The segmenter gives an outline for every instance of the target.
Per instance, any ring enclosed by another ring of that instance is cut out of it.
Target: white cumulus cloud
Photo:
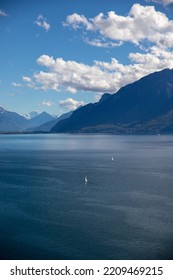
[[[96,46],[100,46],[102,42],[102,39],[104,44],[104,39],[110,40],[118,45],[123,42],[131,42],[134,44],[139,45],[146,40],[152,44],[156,44],[161,47],[173,47],[173,21],[168,19],[168,18],[165,14],[155,10],[155,6],[143,6],[139,4],[134,4],[126,16],[117,15],[115,11],[111,11],[106,14],[101,13],[93,18],[87,19],[84,15],[80,15],[76,14],[68,15],[64,24],[65,26],[69,26],[75,29],[84,28],[86,32],[89,31],[94,33],[98,38],[93,39],[93,42],[86,38],[85,41],[92,42],[92,44]]]
[[[19,83],[13,82],[12,81],[12,85],[15,87],[22,87],[23,85]]]
[[[90,45],[92,46],[104,48],[111,48],[119,46],[120,46],[124,43],[121,41],[116,43],[112,42],[108,41],[110,42],[106,42],[106,40],[100,39],[95,39],[91,40],[88,38],[84,38],[84,42],[85,42]]]
[[[49,107],[53,106],[53,103],[50,101],[43,101],[41,104],[41,105]]]
[[[47,55],[43,55],[36,60],[43,68],[47,67],[47,71],[42,71],[34,73],[30,83],[26,85],[36,89],[50,90],[54,90],[58,92],[67,91],[71,93],[76,93],[77,91],[81,91],[101,93],[107,92],[112,93],[116,92],[121,87],[133,82],[150,73],[168,68],[173,68],[173,51],[160,48],[157,46],[152,46],[149,53],[130,53],[129,56],[130,64],[125,65],[119,62],[116,58],[112,58],[111,61],[94,61],[92,65],[81,63],[74,61],[66,61],[62,58],[54,58]]]
[[[23,81],[27,82],[31,82],[31,78],[26,76],[21,77],[23,78]]]
[[[71,98],[67,98],[66,100],[61,100],[59,101],[59,105],[64,108],[70,110],[74,110],[78,108],[79,107],[84,105],[84,102],[82,101],[78,101]]]
[[[50,25],[47,21],[46,18],[45,18],[41,15],[39,15],[37,19],[34,23],[38,26],[45,29],[47,31],[49,31],[50,27]]]
[[[74,29],[77,29],[81,27],[81,25],[84,25],[85,26],[87,30],[91,30],[93,29],[92,25],[93,24],[89,22],[84,15],[80,15],[76,13],[73,14],[68,16],[67,15],[66,22],[63,22],[63,26],[67,26],[71,25]]]
[[[101,47],[105,47],[118,44],[120,46],[122,42],[129,41],[139,46],[139,52],[131,52],[128,56],[128,64],[123,64],[115,57],[108,61],[94,61],[90,65],[72,60],[65,60],[61,57],[55,58],[46,54],[41,55],[37,60],[42,69],[34,73],[32,77],[23,76],[23,79],[27,86],[33,89],[52,90],[59,92],[69,92],[73,94],[79,91],[92,92],[98,94],[107,92],[114,93],[118,91],[121,87],[133,82],[150,73],[168,68],[173,68],[173,21],[168,19],[164,13],[159,12],[152,6],[142,6],[139,4],[134,4],[130,10],[129,14],[125,16],[118,16],[115,12],[111,12],[106,15],[102,13],[91,19],[87,19],[84,15],[79,15],[75,14],[68,16],[64,25],[77,29],[83,27],[91,32],[99,33],[102,39],[96,38],[91,40],[86,37],[87,43],[93,45]],[[148,50],[145,49],[145,43],[147,40],[149,45]],[[70,99],[70,105],[74,99]],[[13,86],[19,86],[14,83]],[[62,106],[67,103],[61,103]]]
[[[88,91],[103,92],[105,89],[110,92],[114,91],[117,87],[115,83],[116,77],[116,73],[111,74],[103,70],[95,63],[91,66],[81,63],[74,61],[66,61],[61,58],[54,59],[46,55],[42,55],[37,61],[40,65],[48,67],[48,72],[41,71],[34,74],[34,78],[37,83],[42,85],[45,90],[51,89],[59,91],[63,88],[65,88],[71,92],[75,93],[78,90]]]

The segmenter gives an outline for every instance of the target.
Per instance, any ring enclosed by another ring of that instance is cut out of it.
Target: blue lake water
[[[0,135],[0,259],[7,259],[153,259],[173,259],[173,136],[137,136],[93,135],[53,135]],[[83,182],[86,175],[88,179],[88,183]],[[114,156],[114,162],[110,159]]]

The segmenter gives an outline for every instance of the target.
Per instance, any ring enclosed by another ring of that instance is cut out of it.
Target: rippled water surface
[[[173,136],[121,136],[99,135],[60,135],[0,135],[0,259],[173,259],[173,238]],[[83,182],[86,175],[88,179],[88,183]]]

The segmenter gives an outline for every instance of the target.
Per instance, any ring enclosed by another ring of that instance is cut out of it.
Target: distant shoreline
[[[42,134],[63,134],[80,135],[109,135],[126,136],[146,136],[144,135],[149,136],[149,135],[153,136],[158,136],[169,135],[173,135],[173,133],[166,133],[162,134],[160,133],[129,133],[113,133],[107,132],[109,133],[103,132],[43,132],[37,131],[39,132],[0,132],[0,135],[25,135]]]

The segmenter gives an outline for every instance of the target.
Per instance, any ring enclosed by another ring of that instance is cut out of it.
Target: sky
[[[23,114],[34,110],[45,111],[51,114],[59,115],[91,102],[97,102],[103,93],[116,93],[119,88],[135,81],[148,74],[167,68],[173,68],[173,0],[98,0],[0,0],[0,106],[8,110]]]

